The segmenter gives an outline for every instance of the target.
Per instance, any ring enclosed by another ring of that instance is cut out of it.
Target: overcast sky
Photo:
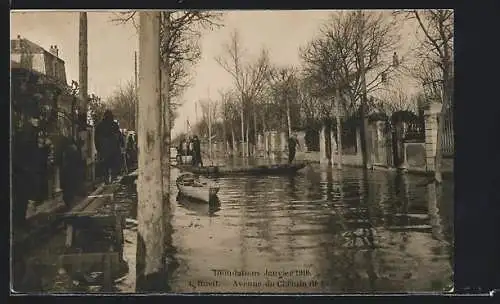
[[[257,56],[262,47],[268,48],[272,64],[296,65],[300,63],[298,48],[303,46],[317,33],[318,29],[326,20],[330,11],[310,11],[227,11],[224,18],[224,27],[210,32],[205,32],[201,40],[202,58],[194,70],[193,86],[186,91],[183,97],[185,103],[180,112],[180,116],[176,122],[173,131],[173,136],[184,131],[185,120],[195,121],[195,102],[210,95],[212,99],[217,98],[218,90],[232,86],[232,78],[215,62],[214,57],[222,54],[224,44],[229,38],[231,32],[238,29],[247,57]],[[104,11],[96,12],[88,11],[88,81],[89,93],[94,93],[104,99],[109,96],[121,85],[134,80],[134,52],[138,50],[138,39],[137,32],[133,24],[117,24],[112,22],[113,13]],[[79,16],[78,12],[33,12],[15,12],[11,14],[11,39],[19,35],[34,42],[47,49],[52,45],[58,45],[59,55],[65,62],[68,82],[78,79],[78,38]],[[406,28],[403,39],[411,40],[414,31]]]

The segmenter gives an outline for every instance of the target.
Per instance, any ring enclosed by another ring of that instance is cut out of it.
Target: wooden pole
[[[210,95],[210,91],[208,88],[208,134],[209,154],[209,158],[211,162],[212,160],[212,143],[211,139],[212,135],[211,130],[211,104]]]
[[[86,113],[88,109],[88,87],[87,83],[88,79],[88,70],[87,57],[88,59],[87,50],[87,12],[80,12],[79,19],[80,22],[79,27],[79,94],[81,99],[82,105],[82,110]]]
[[[138,207],[137,214],[138,226],[136,268],[136,291],[161,291],[165,288],[164,263],[164,231],[162,193],[161,144],[160,130],[161,126],[161,102],[160,47],[159,33],[160,29],[160,12],[144,12],[140,11],[139,45],[139,93],[138,158],[138,180],[137,184],[138,200]]]
[[[138,97],[138,77],[137,58],[137,52],[134,52],[134,68],[135,86],[135,92],[136,96],[135,107],[135,123],[134,130],[137,131],[138,127],[138,104],[139,106]]]
[[[88,66],[87,62],[88,58],[87,49],[88,46],[87,41],[87,12],[80,12],[79,17],[79,95],[81,103],[81,114],[85,119],[85,124],[86,122],[88,107]],[[79,129],[78,136],[82,143],[80,152],[85,164],[83,179],[91,178],[92,166],[92,152],[90,149],[91,144],[89,136],[90,134],[86,127],[85,128]]]

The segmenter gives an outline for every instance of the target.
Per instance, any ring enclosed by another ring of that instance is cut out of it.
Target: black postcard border
[[[391,1],[368,2],[364,1],[341,1],[333,3],[326,1],[310,0],[306,2],[252,1],[203,1],[199,0],[159,1],[143,0],[139,2],[117,1],[88,1],[75,0],[71,1],[13,0],[10,5],[10,9],[91,9],[133,8],[226,9],[264,9],[363,8],[432,7],[455,8],[456,39],[455,54],[455,101],[455,143],[456,147],[455,164],[455,288],[462,296],[440,295],[439,301],[466,299],[465,294],[477,294],[471,300],[475,302],[487,298],[500,288],[500,211],[500,154],[497,149],[500,129],[500,106],[497,92],[500,69],[497,42],[498,17],[500,13],[500,3],[494,0],[459,3],[452,1],[414,1],[403,4]],[[289,299],[305,301],[309,299],[343,301],[378,299],[383,301],[401,299],[407,300],[416,299],[426,300],[427,296],[338,296],[305,296],[298,297],[272,296],[270,301]],[[7,53],[3,61],[5,74],[3,105],[5,139],[9,140],[10,119],[9,68]],[[4,176],[4,207],[9,208],[10,175],[9,168],[9,145],[2,145],[2,161]],[[113,300],[109,297],[66,297],[56,297],[62,301]],[[9,8],[5,3],[2,20],[5,24],[2,28],[6,30],[9,24]],[[168,296],[160,301],[171,301],[192,299],[191,296]],[[33,297],[17,296],[10,299],[14,302],[29,300]],[[9,250],[4,250],[6,264],[4,269],[9,269]],[[225,295],[214,300],[235,300],[233,295]],[[136,299],[152,301],[156,296],[140,296]],[[241,300],[260,299],[253,296],[239,296]],[[4,232],[9,236],[9,221],[6,219]],[[8,271],[2,271],[6,276],[7,293],[9,286]],[[3,213],[9,219],[10,208]],[[3,50],[9,50],[8,43]],[[112,297],[118,299],[125,299],[121,297]]]

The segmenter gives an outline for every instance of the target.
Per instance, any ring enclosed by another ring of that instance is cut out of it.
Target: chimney
[[[50,53],[54,55],[56,57],[58,57],[58,49],[57,45],[51,45],[50,48]]]
[[[13,42],[12,49],[16,49],[17,50],[21,48],[21,39],[22,41],[21,35],[18,34],[17,36],[17,40],[14,40]]]

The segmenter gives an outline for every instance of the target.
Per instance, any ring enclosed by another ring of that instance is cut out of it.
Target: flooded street
[[[453,182],[445,181],[441,187],[425,184],[426,178],[412,175],[401,176],[393,172],[369,171],[365,177],[362,169],[345,167],[342,171],[321,168],[316,164],[291,177],[234,177],[220,178],[219,206],[211,206],[186,199],[178,199],[174,183],[178,170],[172,170],[171,219],[171,242],[168,246],[170,280],[165,292],[288,292],[372,292],[439,291],[452,287],[453,207]],[[125,253],[132,263],[135,252],[135,235],[133,227],[125,231]],[[122,282],[122,290],[133,288],[133,273]]]

